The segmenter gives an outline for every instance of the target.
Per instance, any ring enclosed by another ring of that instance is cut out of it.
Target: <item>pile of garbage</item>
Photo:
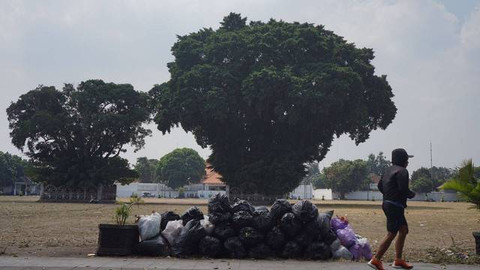
[[[286,200],[278,199],[269,209],[263,206],[255,207],[245,200],[237,200],[232,206],[225,195],[218,194],[209,200],[208,207],[208,215],[204,215],[198,207],[191,207],[181,216],[169,211],[162,214],[156,213],[141,217],[138,222],[140,236],[142,240],[134,249],[136,254],[146,256],[161,256],[192,257],[199,256],[211,258],[232,258],[239,259],[243,258],[264,259],[278,257],[289,259],[298,259],[323,260],[344,258],[348,260],[371,256],[365,251],[371,249],[366,238],[357,238],[351,227],[346,220],[332,219],[333,211],[319,213],[317,207],[309,201],[300,201],[292,205]]]

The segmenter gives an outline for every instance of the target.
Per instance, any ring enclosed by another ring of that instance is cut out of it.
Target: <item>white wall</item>
[[[114,184],[117,186],[116,196],[119,197],[129,197],[134,193],[138,195],[137,190],[137,184],[139,183],[133,183],[126,185],[122,185],[118,183]]]
[[[315,189],[314,192],[313,197],[317,200],[322,200],[322,196],[324,200],[332,200],[333,198],[333,194],[331,189]]]
[[[371,200],[379,201],[383,200],[383,195],[378,191],[356,191],[354,192],[350,192],[345,195],[346,200],[366,200],[373,201]],[[458,201],[459,199],[456,193],[444,192],[433,192],[428,194],[428,199],[435,201],[441,201],[443,196],[443,200],[447,202]],[[410,200],[415,201],[425,201],[426,197],[425,198],[425,193],[417,193],[415,197]],[[336,193],[333,194],[334,199],[339,199],[339,195]]]
[[[295,199],[312,199],[313,197],[313,188],[312,184],[302,185],[304,184],[300,185],[294,190],[290,193],[290,198]]]

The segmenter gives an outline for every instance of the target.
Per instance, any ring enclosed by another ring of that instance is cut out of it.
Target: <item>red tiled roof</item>
[[[206,169],[206,174],[204,178],[201,181],[202,184],[219,185],[225,185],[225,184],[221,179],[221,175],[213,170],[213,168],[209,168],[209,166],[211,165],[207,164]]]

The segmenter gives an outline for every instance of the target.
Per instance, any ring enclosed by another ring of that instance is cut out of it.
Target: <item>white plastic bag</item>
[[[209,220],[209,216],[205,215],[204,214],[204,219],[200,220],[200,223],[201,225],[205,230],[208,236],[212,234],[215,227]]]
[[[353,255],[352,254],[348,249],[343,246],[340,246],[340,248],[334,252],[333,253],[333,258],[336,259],[342,259],[351,260],[353,259]]]
[[[165,237],[171,246],[172,245],[173,245],[176,239],[182,230],[184,226],[183,225],[183,221],[181,220],[175,220],[173,221],[169,221],[166,226],[162,233],[163,237]]]
[[[142,241],[144,241],[152,238],[159,235],[160,231],[161,216],[160,214],[155,212],[150,215],[141,217],[138,222],[139,233]]]
[[[337,239],[330,245],[331,249],[332,253],[333,253],[342,247],[339,239]]]

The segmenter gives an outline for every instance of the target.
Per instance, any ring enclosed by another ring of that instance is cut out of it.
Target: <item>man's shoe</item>
[[[404,260],[400,259],[395,259],[392,265],[394,267],[392,268],[401,269],[413,269],[413,266],[409,264],[407,264]]]
[[[386,270],[383,267],[383,265],[381,261],[376,259],[377,258],[373,257],[372,258],[367,264],[372,268],[378,270]]]

